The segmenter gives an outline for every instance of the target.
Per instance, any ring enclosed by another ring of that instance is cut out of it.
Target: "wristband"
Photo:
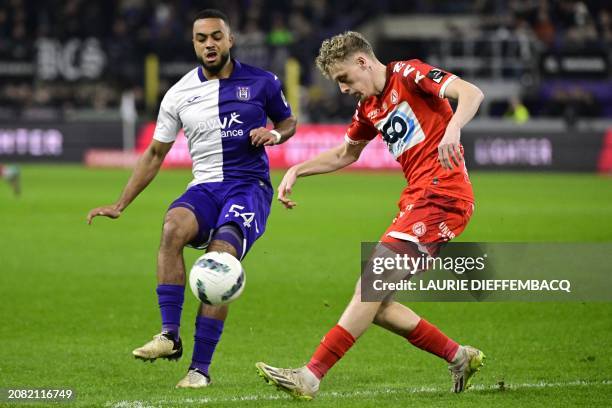
[[[273,143],[278,144],[281,140],[281,135],[277,130],[273,129],[268,132],[272,133],[275,137],[275,142]]]

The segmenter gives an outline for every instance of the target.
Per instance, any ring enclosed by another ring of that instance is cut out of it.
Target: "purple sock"
[[[211,363],[212,357],[223,330],[224,325],[224,321],[202,316],[198,316],[196,319],[196,328],[194,337],[195,341],[191,365],[190,368],[196,368],[208,375],[208,370]]]
[[[157,286],[156,290],[158,298],[158,303],[160,308],[162,320],[162,332],[169,332],[173,334],[175,340],[178,340],[181,315],[184,298],[184,286],[180,285],[162,284]]]

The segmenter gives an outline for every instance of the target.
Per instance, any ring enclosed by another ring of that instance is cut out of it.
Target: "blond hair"
[[[363,52],[373,57],[374,55],[372,46],[361,33],[350,31],[346,31],[323,41],[316,59],[316,65],[323,75],[330,79],[330,68],[337,63],[344,61],[350,56],[357,52]]]

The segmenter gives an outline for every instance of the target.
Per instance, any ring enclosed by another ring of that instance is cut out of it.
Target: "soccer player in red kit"
[[[298,177],[331,172],[345,167],[356,161],[367,143],[380,134],[391,153],[401,165],[408,184],[399,199],[399,213],[380,239],[382,243],[402,243],[418,252],[435,256],[441,245],[461,233],[472,215],[474,198],[470,182],[463,160],[463,151],[460,142],[460,129],[475,116],[484,94],[475,86],[450,73],[416,59],[382,64],[376,57],[369,42],[359,33],[345,32],[323,42],[316,63],[322,73],[339,84],[341,92],[350,94],[360,99],[344,143],[288,170],[278,188],[278,199],[289,209],[296,205],[288,197]],[[361,285],[358,281],[353,297],[336,325],[324,336],[307,366],[295,369],[276,368],[260,362],[256,364],[259,374],[272,384],[300,399],[312,399],[318,391],[321,379],[367,329],[373,323],[405,338],[412,344],[447,361],[453,381],[453,392],[460,392],[468,388],[472,377],[482,366],[484,354],[474,347],[460,345],[407,307],[388,297],[379,302],[364,302],[361,298]],[[446,98],[457,99],[457,107],[454,113]]]

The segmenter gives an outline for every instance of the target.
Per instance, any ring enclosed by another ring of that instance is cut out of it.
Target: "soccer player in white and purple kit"
[[[208,9],[197,14],[193,26],[193,44],[200,65],[181,78],[165,95],[162,101],[153,140],[138,162],[129,181],[115,204],[93,209],[88,214],[89,224],[95,216],[117,217],[154,178],[180,129],[184,129],[193,162],[193,179],[185,193],[171,204],[165,217],[157,265],[157,293],[162,321],[162,331],[149,342],[132,352],[136,358],[153,361],[158,358],[176,360],[182,356],[182,344],[179,331],[185,284],[185,268],[182,253],[185,246],[230,253],[239,259],[243,258],[254,243],[264,232],[273,194],[269,176],[269,165],[264,146],[282,143],[295,133],[296,121],[283,95],[279,79],[273,74],[229,58],[233,40],[227,16],[218,10]],[[186,376],[177,384],[177,388],[200,388],[210,384],[209,365],[223,329],[229,306],[200,305],[196,321],[195,342],[192,361]],[[274,123],[274,130],[265,129],[268,117]]]

